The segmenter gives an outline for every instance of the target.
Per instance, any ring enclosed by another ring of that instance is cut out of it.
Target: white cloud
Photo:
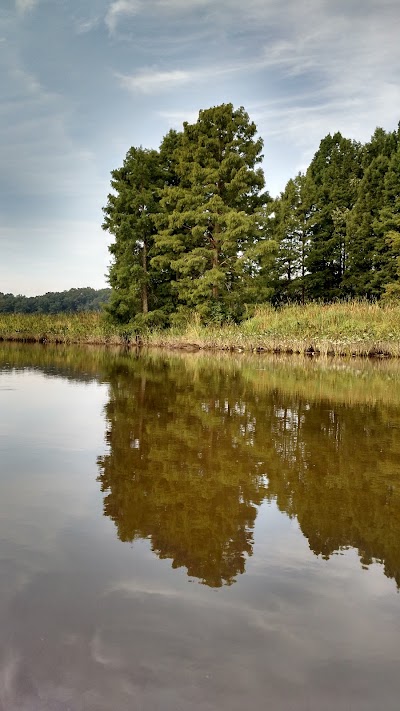
[[[96,16],[90,19],[82,20],[78,20],[75,24],[77,34],[85,34],[90,32],[98,26],[101,20],[100,16]]]
[[[41,0],[14,0],[15,13],[0,13],[0,49],[2,57],[2,102],[0,112],[3,211],[5,216],[12,215],[18,225],[25,214],[51,242],[52,236],[42,228],[60,212],[60,222],[73,216],[101,221],[101,208],[109,186],[109,171],[120,163],[130,144],[156,146],[167,127],[181,128],[183,121],[195,122],[199,109],[227,101],[246,107],[265,142],[265,170],[269,189],[280,190],[297,169],[306,167],[323,136],[336,130],[362,141],[367,140],[377,124],[393,131],[400,117],[400,57],[398,0],[353,0],[230,0],[61,0],[46,3],[47,12],[28,38],[19,25],[36,6],[45,7]],[[43,61],[42,48],[48,31],[54,32],[54,51],[52,63]],[[23,246],[32,232],[26,226],[19,231],[0,234]],[[82,36],[72,38],[76,51],[67,54],[71,31]],[[121,34],[124,44],[106,40],[104,31],[114,39]],[[56,227],[57,240],[64,240],[64,231]],[[95,239],[87,243],[96,252]],[[119,96],[115,91],[115,82],[122,90]],[[100,32],[85,35],[98,26]],[[84,242],[84,230],[77,226]],[[43,269],[40,278],[47,285]],[[18,200],[18,208],[8,202]]]
[[[269,56],[257,59],[231,63],[223,64],[208,65],[188,70],[175,69],[167,70],[160,70],[149,68],[144,68],[132,75],[128,75],[116,74],[121,87],[130,91],[140,91],[146,94],[152,94],[179,87],[191,83],[197,84],[233,74],[238,73],[248,72],[252,70],[257,70],[271,66],[283,60],[277,59]]]
[[[131,91],[138,90],[147,94],[170,89],[190,82],[194,77],[196,73],[179,70],[165,71],[160,71],[149,69],[144,69],[139,72],[131,76],[125,75],[117,75],[121,86]]]
[[[34,74],[23,69],[19,66],[10,67],[10,78],[12,78],[15,88],[19,89],[26,97],[33,94],[40,95],[44,98],[45,94],[42,89],[40,83]]]
[[[164,87],[174,89],[174,105],[158,109],[157,115],[179,129],[183,120],[195,120],[197,107],[188,101],[186,87],[189,83],[197,83],[200,106],[207,106],[210,85],[224,96],[225,87],[233,88],[256,122],[260,133],[265,138],[266,172],[274,182],[274,192],[280,190],[289,177],[307,166],[323,137],[330,132],[341,131],[343,135],[363,142],[368,140],[377,125],[393,131],[399,119],[400,91],[398,76],[400,68],[400,48],[397,22],[390,22],[396,4],[391,0],[385,0],[382,14],[367,0],[362,14],[349,4],[333,6],[310,0],[299,8],[290,0],[279,7],[277,3],[249,0],[245,8],[232,0],[230,21],[240,27],[239,16],[245,25],[258,18],[260,31],[265,29],[265,39],[259,43],[249,41],[256,36],[247,26],[242,46],[247,52],[228,52],[225,58],[215,61],[213,54],[211,64],[186,67],[179,80]],[[137,73],[124,81],[123,88],[156,94],[163,86],[162,75],[174,77],[176,70],[169,72]],[[177,7],[181,0],[164,0],[169,8]],[[260,101],[255,101],[255,90],[259,93]]]
[[[191,12],[197,7],[202,7],[211,6],[214,4],[214,0],[154,0],[155,5],[161,9],[165,9],[171,11],[180,11],[178,12],[187,11]]]
[[[196,9],[205,9],[213,14],[214,21],[221,16],[228,25],[230,20],[234,22],[239,18],[240,23],[258,22],[281,10],[280,0],[249,0],[244,7],[242,0],[219,0],[217,4],[214,0],[113,0],[108,9],[105,16],[105,23],[111,34],[116,32],[118,24],[125,18],[139,14],[177,15],[177,17],[191,16]],[[174,38],[177,43],[180,39],[178,36]],[[290,4],[297,0],[288,0]]]
[[[69,118],[67,103],[63,97],[45,90],[35,75],[21,67],[13,58],[9,58],[8,72],[10,88],[1,107],[0,118],[0,128],[3,139],[0,148],[0,160],[3,167],[3,176],[0,176],[0,184],[3,190],[7,189],[34,195],[63,193],[72,195],[77,191],[76,182],[76,165],[81,165],[84,171],[92,172],[93,156],[89,151],[75,145],[73,140],[69,137],[67,126]]]
[[[122,18],[136,15],[139,11],[141,7],[141,2],[138,0],[114,0],[109,7],[105,17],[105,23],[111,34],[115,32],[118,24]]]
[[[38,0],[15,0],[16,7],[17,11],[20,15],[24,15],[27,12],[31,11],[37,4]]]

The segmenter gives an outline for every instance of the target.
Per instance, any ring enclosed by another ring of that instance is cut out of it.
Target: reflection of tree
[[[400,414],[398,408],[362,404],[348,405],[289,392],[283,368],[280,388],[277,369],[273,374],[273,388],[268,388],[268,379],[256,389],[238,366],[225,368],[224,363],[213,364],[208,360],[161,359],[142,357],[113,363],[107,378],[110,382],[110,400],[106,408],[109,453],[99,460],[100,480],[105,497],[105,513],[114,520],[121,540],[130,541],[137,537],[148,537],[159,557],[172,558],[174,566],[185,566],[190,574],[213,586],[229,583],[244,569],[246,554],[251,554],[256,507],[265,497],[276,499],[279,508],[290,516],[296,516],[313,552],[326,558],[338,550],[353,547],[357,549],[363,565],[375,560],[383,562],[386,574],[400,582],[400,441],[398,437]]]
[[[358,550],[362,563],[367,565],[374,560],[381,561],[385,567],[385,573],[400,585],[400,440],[398,435],[400,427],[400,413],[398,409],[381,407],[347,407],[343,405],[308,403],[304,400],[285,397],[286,407],[275,410],[275,428],[274,445],[280,465],[270,469],[270,495],[276,496],[280,509],[297,517],[302,531],[307,538],[314,553],[327,557],[339,549],[353,547]]]
[[[121,540],[130,541],[137,537],[150,538],[154,550],[160,557],[172,559],[174,567],[185,566],[189,574],[212,586],[232,583],[236,575],[244,571],[246,554],[252,553],[252,531],[256,515],[256,507],[265,495],[263,471],[258,467],[255,450],[251,445],[252,429],[235,380],[224,377],[223,370],[212,368],[207,377],[197,377],[180,362],[173,368],[164,360],[147,367],[141,358],[134,368],[114,372],[110,379],[110,399],[106,411],[109,429],[107,439],[111,451],[99,460],[101,489],[107,493],[104,512],[115,521]],[[247,420],[247,436],[242,435]]]
[[[342,548],[356,547],[364,565],[375,559],[383,562],[386,574],[400,583],[400,407],[399,364],[393,361],[349,365],[346,361],[317,361],[211,356],[134,358],[133,354],[109,349],[0,343],[0,369],[35,368],[47,375],[85,381],[96,380],[110,383],[110,401],[107,407],[110,453],[100,460],[100,479],[106,495],[105,509],[115,522],[122,540],[131,540],[136,536],[149,536],[157,553],[187,567],[190,573],[213,585],[231,582],[237,573],[244,570],[245,555],[251,552],[256,506],[266,496],[276,499],[281,511],[296,517],[314,553],[327,557]],[[262,479],[267,473],[269,481],[268,491]]]
[[[185,566],[191,574],[214,586],[230,582],[244,569],[246,555],[251,553],[256,507],[264,497],[276,498],[280,510],[296,518],[313,551],[325,557],[348,546],[356,548],[364,565],[375,559],[383,562],[386,574],[400,583],[400,429],[399,367],[393,362],[348,366],[335,363],[242,358],[215,356],[140,356],[114,350],[0,343],[0,368],[36,368],[50,377],[64,377],[86,381],[97,380],[110,383],[110,398],[107,408],[109,454],[100,460],[100,481],[106,493],[105,511],[115,522],[121,540],[148,537],[158,555],[172,559],[175,566]]]

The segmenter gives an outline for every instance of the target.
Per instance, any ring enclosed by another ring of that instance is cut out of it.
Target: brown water
[[[45,346],[0,345],[0,711],[196,711],[258,709],[286,711],[398,711],[400,704],[400,370],[399,363],[289,360],[227,356],[135,354]]]

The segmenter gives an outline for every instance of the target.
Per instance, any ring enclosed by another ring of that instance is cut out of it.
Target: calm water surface
[[[102,350],[0,345],[0,711],[234,711],[266,709],[273,711],[398,711],[400,705],[400,366],[396,363],[333,362],[194,355],[126,354]]]

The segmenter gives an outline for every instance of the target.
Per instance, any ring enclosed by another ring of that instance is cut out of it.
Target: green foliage
[[[274,302],[297,301],[304,303],[306,295],[306,266],[312,232],[312,184],[309,176],[299,173],[295,179],[290,179],[284,190],[274,204],[274,218],[273,233],[278,244],[278,250],[274,267]]]
[[[381,235],[384,240],[385,247],[382,251],[381,262],[382,283],[385,284],[385,298],[399,296],[400,286],[400,141],[397,150],[392,156],[385,177],[383,199],[384,204],[379,214],[379,218],[376,222],[376,232]]]
[[[398,208],[395,197],[399,191],[398,149],[399,143],[399,130],[388,134],[382,129],[377,129],[369,142],[363,146],[342,137],[340,133],[324,137],[305,175],[289,181],[284,191],[275,202],[274,234],[279,246],[274,272],[275,276],[273,301],[277,302],[310,299],[329,301],[340,298],[365,297],[369,299],[379,298],[384,293],[386,298],[393,299],[397,291],[399,245],[396,235],[398,231]]]
[[[179,143],[174,154],[178,179],[174,185],[165,185],[161,195],[161,212],[156,216],[157,234],[155,238],[158,254],[152,261],[152,265],[169,264],[174,272],[172,287],[176,295],[178,307],[196,308],[205,320],[223,320],[228,317],[240,318],[244,301],[248,295],[246,291],[249,273],[256,280],[261,281],[266,251],[261,248],[266,238],[263,209],[269,199],[267,194],[261,192],[264,186],[263,172],[257,165],[261,160],[262,140],[256,137],[256,127],[242,107],[235,111],[230,103],[202,111],[195,125],[185,123]]]
[[[263,143],[245,109],[223,104],[200,112],[195,124],[184,123],[182,132],[170,131],[162,141],[159,151],[130,148],[122,168],[112,172],[112,193],[108,198],[103,227],[116,237],[110,248],[113,259],[109,274],[112,294],[108,310],[114,322],[133,325],[143,332],[153,322],[159,327],[184,323],[189,313],[198,315],[203,324],[239,323],[257,304],[271,302],[276,304],[358,298],[396,298],[400,269],[399,222],[398,213],[400,128],[390,133],[379,128],[364,146],[337,133],[324,137],[306,172],[290,180],[278,198],[272,201],[264,188],[264,175],[260,167]]]
[[[339,132],[332,136],[328,134],[323,140],[308,169],[307,174],[310,184],[310,198],[312,221],[310,240],[306,262],[308,291],[311,297],[328,301],[343,296],[342,281],[346,269],[347,249],[346,225],[349,213],[355,203],[358,181],[362,174],[361,161],[361,147],[358,143],[342,137]]]
[[[356,201],[350,214],[347,225],[347,268],[343,280],[345,292],[352,296],[365,296],[369,298],[380,298],[385,285],[393,276],[390,254],[390,246],[387,242],[384,225],[380,223],[381,211],[386,202],[385,191],[385,177],[389,169],[391,158],[398,145],[398,132],[387,133],[381,129],[377,129],[369,142],[362,149],[363,176],[358,184]]]
[[[128,152],[122,168],[112,171],[112,193],[108,197],[103,227],[115,236],[115,242],[109,247],[113,258],[109,273],[112,295],[108,310],[113,319],[120,323],[128,323],[151,311],[164,312],[166,323],[169,314],[195,308],[205,321],[237,320],[243,317],[246,302],[258,302],[272,294],[269,278],[274,246],[269,234],[266,205],[269,201],[268,193],[263,193],[264,177],[260,167],[262,142],[256,135],[256,127],[242,107],[236,111],[230,103],[199,112],[198,121],[192,125],[185,123],[181,133],[170,131],[162,142],[159,151],[131,148]]]
[[[147,333],[151,330],[164,328],[168,325],[169,321],[168,315],[161,309],[159,310],[153,310],[146,314],[138,313],[129,323],[132,333],[140,335]]]
[[[114,258],[109,270],[109,282],[113,289],[108,311],[115,321],[122,324],[127,323],[140,314],[146,315],[153,310],[163,310],[167,313],[171,309],[169,284],[171,275],[168,265],[156,268],[150,260],[154,254],[154,238],[155,234],[154,215],[158,211],[159,193],[164,183],[168,167],[164,165],[158,152],[141,148],[131,148],[126,155],[122,168],[112,171],[111,185],[114,192],[108,196],[107,205],[104,209],[104,219],[103,228],[115,236],[115,240],[108,249]]]

